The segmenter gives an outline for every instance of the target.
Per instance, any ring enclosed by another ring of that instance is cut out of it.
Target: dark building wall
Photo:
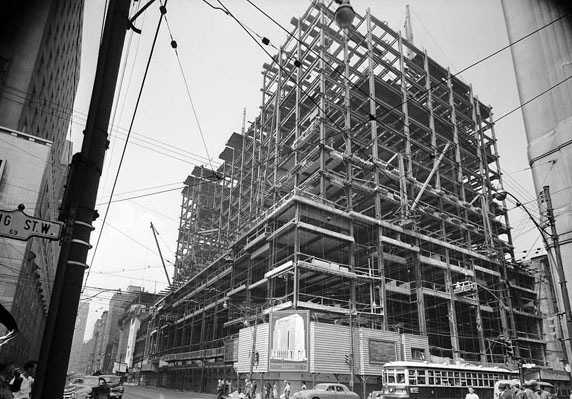
[[[71,145],[66,139],[79,78],[83,9],[84,0],[34,0],[26,1],[8,0],[2,4],[0,15],[0,125],[51,141],[52,145],[47,167],[43,172],[42,182],[38,193],[34,216],[53,221],[58,217],[58,204],[62,197],[68,162],[71,155]],[[20,271],[11,311],[21,329],[20,340],[0,348],[0,355],[21,362],[38,356],[59,253],[59,243],[31,238],[27,243],[23,264],[19,265]]]

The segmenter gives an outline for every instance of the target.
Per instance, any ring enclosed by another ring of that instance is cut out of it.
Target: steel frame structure
[[[507,342],[516,343],[516,354],[544,363],[546,356],[541,323],[542,315],[529,305],[538,299],[522,277],[532,275],[515,263],[506,207],[492,197],[503,186],[491,107],[479,101],[472,88],[371,14],[356,16],[355,25],[343,33],[333,23],[333,11],[321,2],[313,2],[302,17],[292,20],[294,29],[272,62],[264,65],[260,116],[239,134],[233,132],[219,158],[223,161],[219,168],[196,167],[184,184],[175,278],[176,287],[158,303],[157,320],[169,313],[177,315],[169,325],[156,323],[149,357],[174,360],[174,353],[186,353],[191,374],[205,378],[205,353],[230,376],[236,361],[247,372],[240,358],[223,358],[224,347],[255,314],[263,325],[271,311],[286,309],[308,309],[314,322],[349,327],[352,356],[361,342],[354,333],[360,329],[403,332],[426,338],[426,356],[487,364],[513,363],[506,353]],[[356,360],[347,373],[365,377],[376,372]],[[249,317],[223,305],[226,301],[251,310]],[[405,347],[400,356],[412,357]]]

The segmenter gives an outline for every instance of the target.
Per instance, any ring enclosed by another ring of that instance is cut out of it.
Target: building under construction
[[[228,138],[219,169],[196,167],[184,183],[174,288],[158,303],[147,345],[148,357],[141,370],[144,382],[214,392],[217,379],[253,378],[261,382],[291,380],[295,391],[300,382],[338,381],[363,386],[363,392],[379,389],[381,364],[393,360],[423,360],[511,367],[516,356],[542,367],[548,365],[547,339],[542,330],[542,314],[537,307],[534,273],[515,263],[505,204],[494,199],[495,192],[503,187],[491,108],[478,100],[471,87],[372,15],[357,16],[349,30],[340,30],[333,20],[335,8],[314,1],[302,17],[292,20],[293,30],[272,62],[263,66],[261,113],[251,124]],[[279,325],[297,326],[285,349],[277,345]]]

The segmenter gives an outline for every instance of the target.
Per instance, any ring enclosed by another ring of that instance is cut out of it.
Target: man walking
[[[499,399],[513,399],[513,394],[511,390],[509,385],[504,383],[500,383],[499,386]]]
[[[14,387],[18,377],[21,379],[19,389],[13,390],[14,399],[30,399],[37,365],[37,361],[27,361],[24,365],[24,372],[19,376],[15,376],[11,383]]]
[[[286,383],[284,390],[284,399],[288,399],[290,398],[291,386],[289,381],[287,380],[285,380],[285,385]]]
[[[479,399],[479,396],[475,393],[473,388],[469,386],[468,391],[470,391],[466,394],[465,399]]]

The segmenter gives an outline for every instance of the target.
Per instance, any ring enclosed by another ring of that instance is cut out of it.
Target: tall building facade
[[[571,176],[572,164],[572,142],[569,137],[572,126],[572,43],[569,39],[572,35],[572,7],[567,1],[543,0],[535,1],[503,0],[502,4],[506,22],[509,41],[514,42],[532,32],[539,31],[511,48],[520,100],[521,104],[526,104],[534,98],[534,102],[522,108],[528,147],[528,157],[536,192],[541,203],[544,186],[548,186],[554,210],[555,222],[563,260],[572,259],[572,180]],[[555,275],[559,282],[566,282],[568,292],[572,294],[572,268],[564,264],[564,279]],[[549,232],[546,236],[550,246],[555,245]],[[572,345],[568,344],[568,358],[572,360]],[[560,310],[564,311],[563,298],[559,295]],[[571,330],[564,335],[570,337]],[[554,253],[553,249],[546,249]]]
[[[133,298],[132,302],[127,306],[119,321],[119,330],[117,336],[117,347],[113,371],[123,373],[133,380],[134,374],[135,358],[137,341],[140,336],[139,331],[144,320],[148,319],[152,305],[159,299],[159,295],[147,292],[141,292],[137,297]]]
[[[25,206],[24,211],[32,216],[35,212],[36,204],[42,181],[42,174],[50,160],[51,142],[33,137],[29,135],[5,128],[0,128],[0,209],[7,211],[17,210],[20,205]],[[11,312],[17,307],[42,308],[43,304],[41,293],[41,272],[34,260],[26,256],[26,242],[0,236],[0,303]],[[24,335],[20,334],[12,341],[11,346],[23,348],[38,337],[31,330],[24,329]],[[30,294],[21,298],[17,294],[19,285],[25,285]],[[4,327],[0,326],[0,334],[4,336]]]
[[[80,302],[78,309],[75,326],[68,366],[68,373],[80,373],[82,365],[82,354],[84,343],[84,339],[89,309],[89,302]]]
[[[121,338],[120,331],[123,327],[122,321],[126,318],[126,313],[133,304],[140,303],[141,299],[150,301],[149,296],[154,294],[144,293],[141,287],[133,286],[128,286],[126,291],[118,292],[113,295],[109,303],[109,307],[96,322],[93,335],[94,342],[93,347],[93,371],[99,371],[105,374],[110,374],[115,372],[116,364],[121,357],[127,341],[123,342]]]
[[[503,188],[492,108],[480,102],[469,86],[370,13],[356,17],[348,31],[339,30],[334,21],[334,5],[313,1],[303,17],[291,21],[295,27],[273,61],[263,66],[262,101],[257,119],[239,134],[233,132],[220,156],[223,164],[216,170],[197,166],[184,183],[177,251],[175,285],[158,304],[148,327],[146,381],[176,388],[214,391],[218,379],[254,378],[261,382],[291,380],[295,391],[302,381],[357,383],[365,394],[379,388],[382,364],[395,360],[426,361],[459,365],[468,363],[517,369],[517,357],[544,368],[555,354],[546,350],[543,316],[535,307],[534,273],[515,262],[506,205],[494,197]]]
[[[72,151],[70,142],[66,140],[79,78],[83,8],[83,0],[9,1],[3,3],[0,21],[0,125],[51,143],[49,158],[45,168],[38,172],[41,179],[34,205],[34,217],[56,222],[67,175],[67,169]],[[21,362],[38,358],[45,321],[51,295],[59,249],[59,242],[36,238],[31,238],[26,244],[23,257],[25,261],[18,265],[20,276],[15,283],[15,291],[10,311],[20,326],[20,336],[0,349],[1,356]],[[8,240],[6,248],[20,245]],[[1,203],[3,209],[7,204]]]

